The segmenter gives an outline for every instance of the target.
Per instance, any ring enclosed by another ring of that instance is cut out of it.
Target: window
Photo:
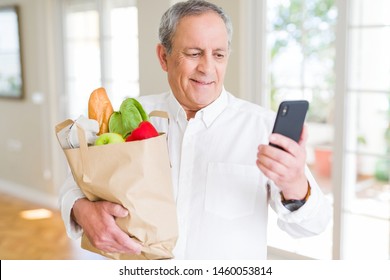
[[[0,62],[1,60],[0,69],[0,97],[13,98],[22,98],[23,94],[22,68],[21,42],[19,27],[19,10],[17,6],[12,6],[8,7],[0,7]]]
[[[390,253],[390,186],[389,182],[390,168],[390,46],[390,2],[385,0],[349,0],[349,6],[350,16],[347,21],[347,36],[348,40],[347,49],[348,58],[347,63],[348,74],[347,87],[347,99],[348,109],[346,113],[347,126],[346,135],[346,147],[343,155],[346,160],[345,180],[349,183],[346,187],[342,211],[346,223],[342,247],[344,257],[356,259],[389,259]]]
[[[276,225],[270,224],[269,239],[270,247],[291,257],[292,253],[306,257],[324,259],[338,258],[345,259],[389,259],[390,253],[390,54],[390,2],[385,0],[350,0],[337,2],[332,0],[280,0],[267,2],[267,31],[266,36],[269,65],[267,91],[272,109],[276,109],[281,100],[303,98],[310,102],[310,109],[307,119],[309,125],[310,137],[308,145],[308,163],[324,191],[333,203],[335,221],[323,235],[307,239],[294,240],[279,230]],[[331,173],[336,169],[338,174]]]
[[[98,87],[105,87],[114,108],[118,108],[124,98],[139,96],[138,49],[138,14],[135,0],[64,0],[64,24],[65,70],[66,89],[68,100],[68,116],[75,119],[81,114],[87,115],[88,99],[91,92]]]
[[[331,198],[332,187],[330,170],[332,165],[330,161],[332,150],[333,132],[332,116],[335,81],[334,67],[335,47],[335,28],[337,11],[333,0],[294,0],[290,1],[281,0],[267,2],[267,53],[269,63],[267,77],[268,82],[267,89],[271,108],[276,111],[279,104],[282,100],[295,99],[307,99],[310,103],[308,114],[306,119],[309,124],[308,163],[324,191]],[[331,228],[325,233],[319,236],[300,240],[295,240],[279,230],[275,224],[270,223],[269,245],[275,248],[286,250],[313,258],[330,259],[332,251],[332,233]],[[272,211],[269,215],[275,215]],[[274,221],[276,217],[269,220]]]

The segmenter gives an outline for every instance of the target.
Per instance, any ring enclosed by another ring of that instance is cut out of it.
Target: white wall
[[[167,82],[166,75],[161,69],[156,54],[156,46],[159,41],[158,38],[158,34],[159,22],[162,14],[170,5],[170,0],[164,0],[156,1],[152,0],[143,0],[137,2],[139,17],[139,64],[139,73],[140,91],[141,95],[157,94],[168,90],[169,86]]]
[[[51,15],[49,10],[53,1],[45,0],[0,0],[0,6],[15,5],[19,6],[21,26],[22,50],[25,94],[23,100],[0,100],[0,181],[0,188],[13,192],[18,192],[22,197],[25,193],[30,197],[35,195],[36,200],[40,199],[39,194],[45,197],[54,197],[56,190],[53,174],[54,158],[52,150],[54,131],[52,126],[53,118],[52,112],[57,108],[51,104],[56,93],[54,92],[55,74],[51,47],[53,38],[50,34]]]

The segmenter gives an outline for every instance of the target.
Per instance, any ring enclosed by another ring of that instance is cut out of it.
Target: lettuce
[[[122,103],[119,111],[114,112],[111,116],[109,122],[109,131],[121,134],[125,138],[136,128],[137,128],[142,121],[149,120],[149,118],[142,106],[136,99],[132,98],[126,98]]]

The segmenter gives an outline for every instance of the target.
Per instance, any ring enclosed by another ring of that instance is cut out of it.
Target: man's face
[[[176,98],[186,111],[188,115],[192,115],[200,109],[208,105],[218,98],[222,90],[229,55],[227,30],[223,21],[216,13],[210,12],[205,14],[197,16],[188,16],[181,19],[174,35],[172,45],[172,51],[169,55],[161,45],[157,48],[162,67],[168,74],[168,80],[171,88]]]

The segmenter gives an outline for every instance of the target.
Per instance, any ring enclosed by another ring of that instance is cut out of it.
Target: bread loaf
[[[91,119],[95,119],[99,124],[99,133],[96,135],[100,135],[104,133],[109,132],[109,125],[108,127],[110,117],[113,112],[113,108],[105,89],[102,87],[94,90],[91,94],[89,99],[88,108],[88,117]]]

